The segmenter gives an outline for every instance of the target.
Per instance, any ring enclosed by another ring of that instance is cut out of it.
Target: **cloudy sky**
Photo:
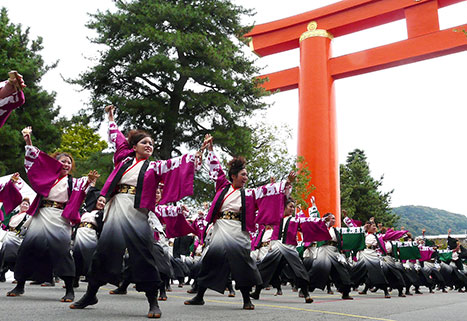
[[[467,193],[467,147],[467,107],[466,98],[467,52],[335,81],[338,128],[339,162],[344,163],[348,153],[356,148],[363,149],[367,155],[374,178],[384,175],[383,191],[394,189],[392,205],[421,205],[443,209],[457,213],[467,214],[467,204],[464,200]],[[113,7],[111,0],[88,0],[74,1],[52,0],[24,0],[20,1],[0,1],[0,6],[7,7],[11,21],[29,27],[32,37],[41,36],[44,40],[43,58],[49,63],[59,60],[58,67],[44,77],[42,84],[47,91],[57,91],[57,102],[63,115],[70,116],[87,102],[88,94],[63,82],[62,77],[74,77],[94,63],[89,58],[96,57],[98,48],[86,40],[94,34],[83,25],[90,19],[86,14]],[[402,40],[407,38],[404,20],[342,37],[332,40],[333,57]],[[245,22],[260,24],[301,13],[336,2],[331,0],[291,0],[286,2],[266,0],[236,0],[238,4],[248,7],[254,6],[257,16]],[[268,113],[268,121],[272,123],[287,123],[292,129],[296,128],[298,108],[298,91],[294,90],[274,95],[266,100],[274,105]],[[298,49],[262,58],[256,61],[267,73],[297,66],[299,62]],[[443,29],[467,23],[467,1],[440,10],[440,25]],[[290,153],[296,153],[296,137],[289,142]]]

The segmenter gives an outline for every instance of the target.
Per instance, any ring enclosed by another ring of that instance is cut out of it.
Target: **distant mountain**
[[[397,228],[403,227],[411,232],[414,236],[422,234],[422,229],[425,228],[427,235],[442,234],[447,234],[448,229],[451,228],[453,234],[465,233],[467,229],[467,216],[453,213],[443,210],[421,206],[401,206],[393,209],[393,212],[400,217]]]

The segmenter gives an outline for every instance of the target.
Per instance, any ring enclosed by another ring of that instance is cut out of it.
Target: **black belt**
[[[63,210],[66,204],[67,203],[63,203],[49,200],[42,200],[41,203],[40,207],[50,207],[54,208],[61,209]]]
[[[240,213],[236,212],[229,211],[225,211],[221,213],[220,218],[221,219],[232,220],[241,221],[240,217]]]
[[[117,193],[125,193],[135,195],[136,193],[136,186],[129,185],[125,184],[121,184],[117,186]]]
[[[85,222],[83,222],[79,224],[78,228],[85,227],[86,227],[96,230],[96,227],[91,223]]]

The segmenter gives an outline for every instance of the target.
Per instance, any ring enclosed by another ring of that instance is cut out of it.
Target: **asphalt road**
[[[163,320],[262,320],[266,321],[281,320],[315,320],[319,321],[362,320],[384,320],[417,321],[444,320],[463,321],[467,320],[467,293],[450,292],[446,294],[439,292],[430,295],[425,288],[421,291],[425,294],[402,298],[397,297],[397,292],[393,290],[391,299],[385,299],[382,292],[369,294],[365,296],[352,292],[353,301],[343,301],[338,294],[330,295],[322,291],[315,291],[312,295],[315,301],[311,304],[306,304],[288,286],[284,287],[282,296],[274,296],[275,290],[262,291],[260,301],[253,301],[257,308],[253,311],[241,310],[242,304],[241,296],[238,290],[236,298],[230,298],[211,291],[207,291],[204,306],[184,306],[182,302],[194,296],[185,292],[189,287],[178,288],[175,283],[172,292],[168,293],[168,300],[160,303]],[[6,297],[6,292],[15,286],[9,281],[0,284],[0,320],[32,320],[36,321],[41,320],[141,320],[145,319],[148,308],[144,294],[136,292],[131,286],[127,295],[109,295],[108,291],[114,287],[110,285],[101,288],[98,295],[99,303],[83,310],[71,310],[68,303],[58,302],[64,293],[63,282],[58,283],[55,287],[43,287],[28,284],[24,295],[14,298]],[[80,283],[80,287],[76,290],[76,298],[79,299],[85,291],[86,283]]]

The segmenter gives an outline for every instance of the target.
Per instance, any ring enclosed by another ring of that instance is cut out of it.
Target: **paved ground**
[[[186,293],[188,286],[181,288],[174,284],[172,292],[168,293],[168,301],[160,303],[163,320],[247,320],[315,320],[319,321],[362,320],[384,320],[417,321],[444,320],[463,321],[467,320],[467,293],[450,292],[446,294],[438,292],[430,294],[423,290],[424,294],[400,299],[394,290],[392,299],[385,299],[382,293],[374,293],[364,296],[352,293],[356,300],[350,301],[341,301],[339,295],[329,295],[321,291],[315,291],[312,295],[315,301],[311,304],[306,304],[288,286],[284,288],[284,296],[274,296],[275,290],[263,291],[259,301],[254,301],[257,308],[253,311],[245,311],[241,309],[242,304],[240,292],[234,299],[211,291],[206,293],[204,306],[184,306],[182,302],[193,296]],[[144,295],[131,288],[127,295],[117,296],[107,294],[113,286],[104,286],[98,294],[99,304],[82,310],[72,310],[68,308],[69,304],[59,302],[59,298],[63,295],[62,282],[53,287],[46,288],[35,285],[26,285],[26,292],[23,296],[15,298],[6,298],[6,292],[14,287],[10,280],[5,283],[0,283],[0,320],[35,320],[137,320],[146,319],[147,305]],[[77,298],[81,297],[87,284],[82,282],[80,288],[76,289]]]

